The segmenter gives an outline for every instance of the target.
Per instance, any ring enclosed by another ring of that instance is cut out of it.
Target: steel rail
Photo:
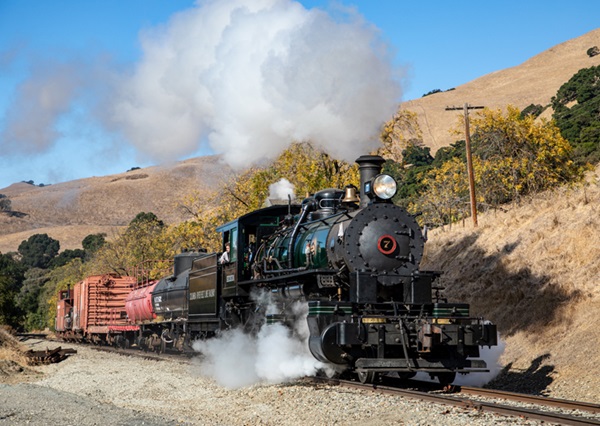
[[[90,349],[101,352],[113,353],[119,355],[155,361],[173,361],[185,363],[189,363],[191,358],[200,353],[192,353],[186,352],[182,353],[178,352],[167,353],[145,352],[141,350],[133,348],[126,349],[124,348],[116,348],[113,346],[94,346],[84,345]]]
[[[511,417],[518,417],[570,426],[600,425],[600,420],[584,417],[580,417],[561,413],[541,411],[537,409],[513,406],[490,402],[482,402],[471,399],[454,396],[448,396],[413,390],[402,389],[386,386],[362,384],[360,383],[341,380],[335,382],[342,386],[401,396],[428,402],[454,406],[462,408],[478,410]]]
[[[579,410],[594,413],[600,413],[600,405],[592,403],[579,401],[573,401],[548,397],[518,393],[496,390],[483,388],[479,388],[460,386],[460,393],[464,394],[482,396],[493,398],[507,399],[513,401],[523,402],[548,406],[563,408],[573,410]]]

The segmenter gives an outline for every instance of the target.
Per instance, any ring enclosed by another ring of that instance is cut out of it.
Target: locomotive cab
[[[260,248],[261,243],[271,237],[288,221],[290,215],[297,215],[300,211],[300,206],[295,204],[289,205],[275,205],[250,213],[217,228],[217,232],[221,233],[223,250],[226,243],[230,243],[230,261],[222,265],[224,289],[230,287],[233,292],[236,283],[240,284],[252,280],[254,273],[252,266],[256,264],[257,254]],[[280,257],[287,258],[287,253],[278,253]],[[224,296],[235,294],[225,291]],[[231,286],[226,285],[229,281]]]

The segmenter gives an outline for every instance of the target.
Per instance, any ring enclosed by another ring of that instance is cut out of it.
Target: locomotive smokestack
[[[367,183],[381,172],[382,166],[386,161],[381,156],[373,155],[363,155],[356,160],[356,163],[359,164],[360,181],[360,207],[362,208],[367,206],[371,200],[365,191],[365,184]]]

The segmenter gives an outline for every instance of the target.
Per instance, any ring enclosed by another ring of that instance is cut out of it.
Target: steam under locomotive
[[[456,374],[487,371],[485,362],[478,359],[480,346],[497,345],[496,326],[470,316],[468,304],[447,302],[434,294],[438,289],[431,285],[440,273],[419,270],[425,240],[415,218],[390,201],[397,189],[393,177],[380,173],[385,160],[378,156],[361,156],[358,160],[360,175],[360,190],[352,186],[341,189],[325,189],[304,200],[301,204],[276,205],[252,212],[217,228],[222,237],[223,249],[228,242],[230,246],[229,262],[220,264],[219,253],[185,252],[175,257],[173,275],[132,290],[127,297],[121,315],[108,315],[123,320],[122,324],[105,320],[105,340],[113,343],[163,349],[170,346],[181,349],[195,339],[209,337],[231,327],[253,328],[262,322],[288,322],[293,315],[289,308],[297,300],[308,302],[309,349],[317,360],[337,365],[341,369],[357,373],[362,382],[372,382],[380,373],[395,372],[407,378],[419,371],[427,372],[443,383],[451,383]],[[66,320],[77,304],[66,293],[59,303],[67,304],[57,313],[57,332],[63,323],[64,335],[90,337],[87,330],[66,329]],[[255,292],[267,293],[277,308],[266,312],[256,299]]]

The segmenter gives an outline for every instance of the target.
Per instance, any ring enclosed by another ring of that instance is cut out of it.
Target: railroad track
[[[168,353],[145,352],[141,350],[133,348],[129,349],[117,348],[110,346],[88,346],[90,349],[103,352],[108,352],[126,356],[130,356],[144,359],[157,361],[172,360],[180,362],[187,362],[192,356],[199,356],[199,353],[183,353],[179,352],[175,353],[166,352]]]
[[[556,424],[577,426],[582,425],[600,425],[600,405],[596,404],[575,401],[571,401],[486,389],[466,387],[456,387],[453,393],[442,393],[438,386],[437,394],[430,385],[423,385],[427,390],[416,390],[378,384],[363,384],[353,381],[319,378],[318,381],[368,391],[385,393],[419,400],[469,409],[479,410],[501,415],[541,421]],[[513,403],[527,404],[527,406],[507,404],[507,400]],[[474,397],[489,399],[484,401]],[[420,384],[415,385],[420,388]]]
[[[504,399],[517,402],[527,403],[560,408],[570,410],[578,410],[596,414],[600,414],[600,404],[576,401],[572,401],[561,399],[510,392],[490,389],[467,387],[463,386],[459,389],[461,394],[473,395],[478,396],[497,399]]]

